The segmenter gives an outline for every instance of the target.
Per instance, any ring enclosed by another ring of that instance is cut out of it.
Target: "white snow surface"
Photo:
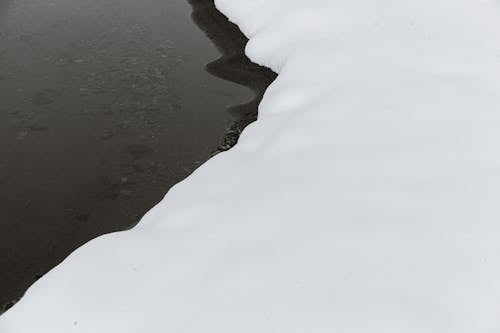
[[[211,159],[186,180],[171,189],[164,200],[144,217],[135,230],[103,236],[85,245],[34,285],[17,305],[0,318],[0,333],[355,333],[500,333],[500,4],[494,0],[216,0],[217,6],[251,39],[246,50],[251,59],[280,73],[278,79],[270,86],[260,106],[258,121],[246,129],[236,147]]]

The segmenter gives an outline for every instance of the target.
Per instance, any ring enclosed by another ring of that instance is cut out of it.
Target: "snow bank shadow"
[[[215,45],[222,54],[220,58],[208,64],[206,68],[209,73],[215,76],[250,88],[255,94],[254,99],[246,103],[230,107],[229,112],[234,116],[235,120],[234,124],[229,128],[217,152],[224,151],[229,149],[236,144],[240,134],[245,127],[257,119],[258,106],[268,86],[273,82],[276,77],[275,73],[269,69],[258,65],[250,61],[244,52],[246,44],[248,40],[239,29],[236,25],[232,23],[220,12],[216,8],[213,0],[187,0],[193,8],[192,19],[200,29],[204,31],[206,35]]]

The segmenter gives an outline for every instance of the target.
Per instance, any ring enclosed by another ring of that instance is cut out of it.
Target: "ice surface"
[[[258,121],[245,130],[236,148],[213,158],[182,183],[173,188],[134,230],[102,237],[81,248],[32,287],[22,301],[0,319],[1,333],[168,333],[291,333],[296,332],[337,333],[499,333],[500,329],[500,9],[498,0],[217,0],[217,6],[251,38],[246,51],[253,60],[280,73],[261,103]]]

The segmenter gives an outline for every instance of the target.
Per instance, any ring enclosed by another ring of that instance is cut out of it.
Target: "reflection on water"
[[[212,76],[203,71],[205,64],[220,57],[220,53],[189,19],[191,8],[184,0],[53,0],[49,2],[32,0],[0,0],[0,307],[19,297],[32,282],[83,243],[101,234],[133,226],[144,212],[161,199],[169,187],[181,180],[215,151],[225,149],[235,142],[236,133],[255,117],[255,101],[227,110],[227,105],[237,105],[252,98],[252,93],[247,89]],[[194,19],[223,53],[223,57],[208,66],[210,73],[250,87],[259,96],[275,75],[249,63],[241,52],[246,39],[214,9],[210,1],[192,1]]]
[[[250,123],[256,120],[258,106],[266,89],[276,77],[276,74],[270,70],[257,65],[253,63],[245,56],[244,51],[247,42],[247,38],[241,33],[237,26],[229,22],[225,16],[216,9],[213,0],[189,0],[193,8],[192,18],[197,25],[204,31],[209,39],[215,44],[223,56],[208,64],[206,69],[213,75],[232,82],[251,88],[255,95],[251,101],[245,104],[233,105],[228,111],[234,116],[235,121],[226,135],[223,143],[220,148],[223,150],[232,147],[236,142],[242,130]]]

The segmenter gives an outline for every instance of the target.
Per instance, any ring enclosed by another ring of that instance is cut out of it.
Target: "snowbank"
[[[281,73],[261,103],[259,121],[247,128],[234,150],[218,155],[169,192],[164,201],[152,210],[133,231],[109,235],[88,243],[31,288],[23,300],[0,319],[1,333],[137,333],[202,333],[383,332],[496,333],[500,331],[500,19],[497,0],[217,0],[217,5],[251,38],[247,50],[252,59]]]

